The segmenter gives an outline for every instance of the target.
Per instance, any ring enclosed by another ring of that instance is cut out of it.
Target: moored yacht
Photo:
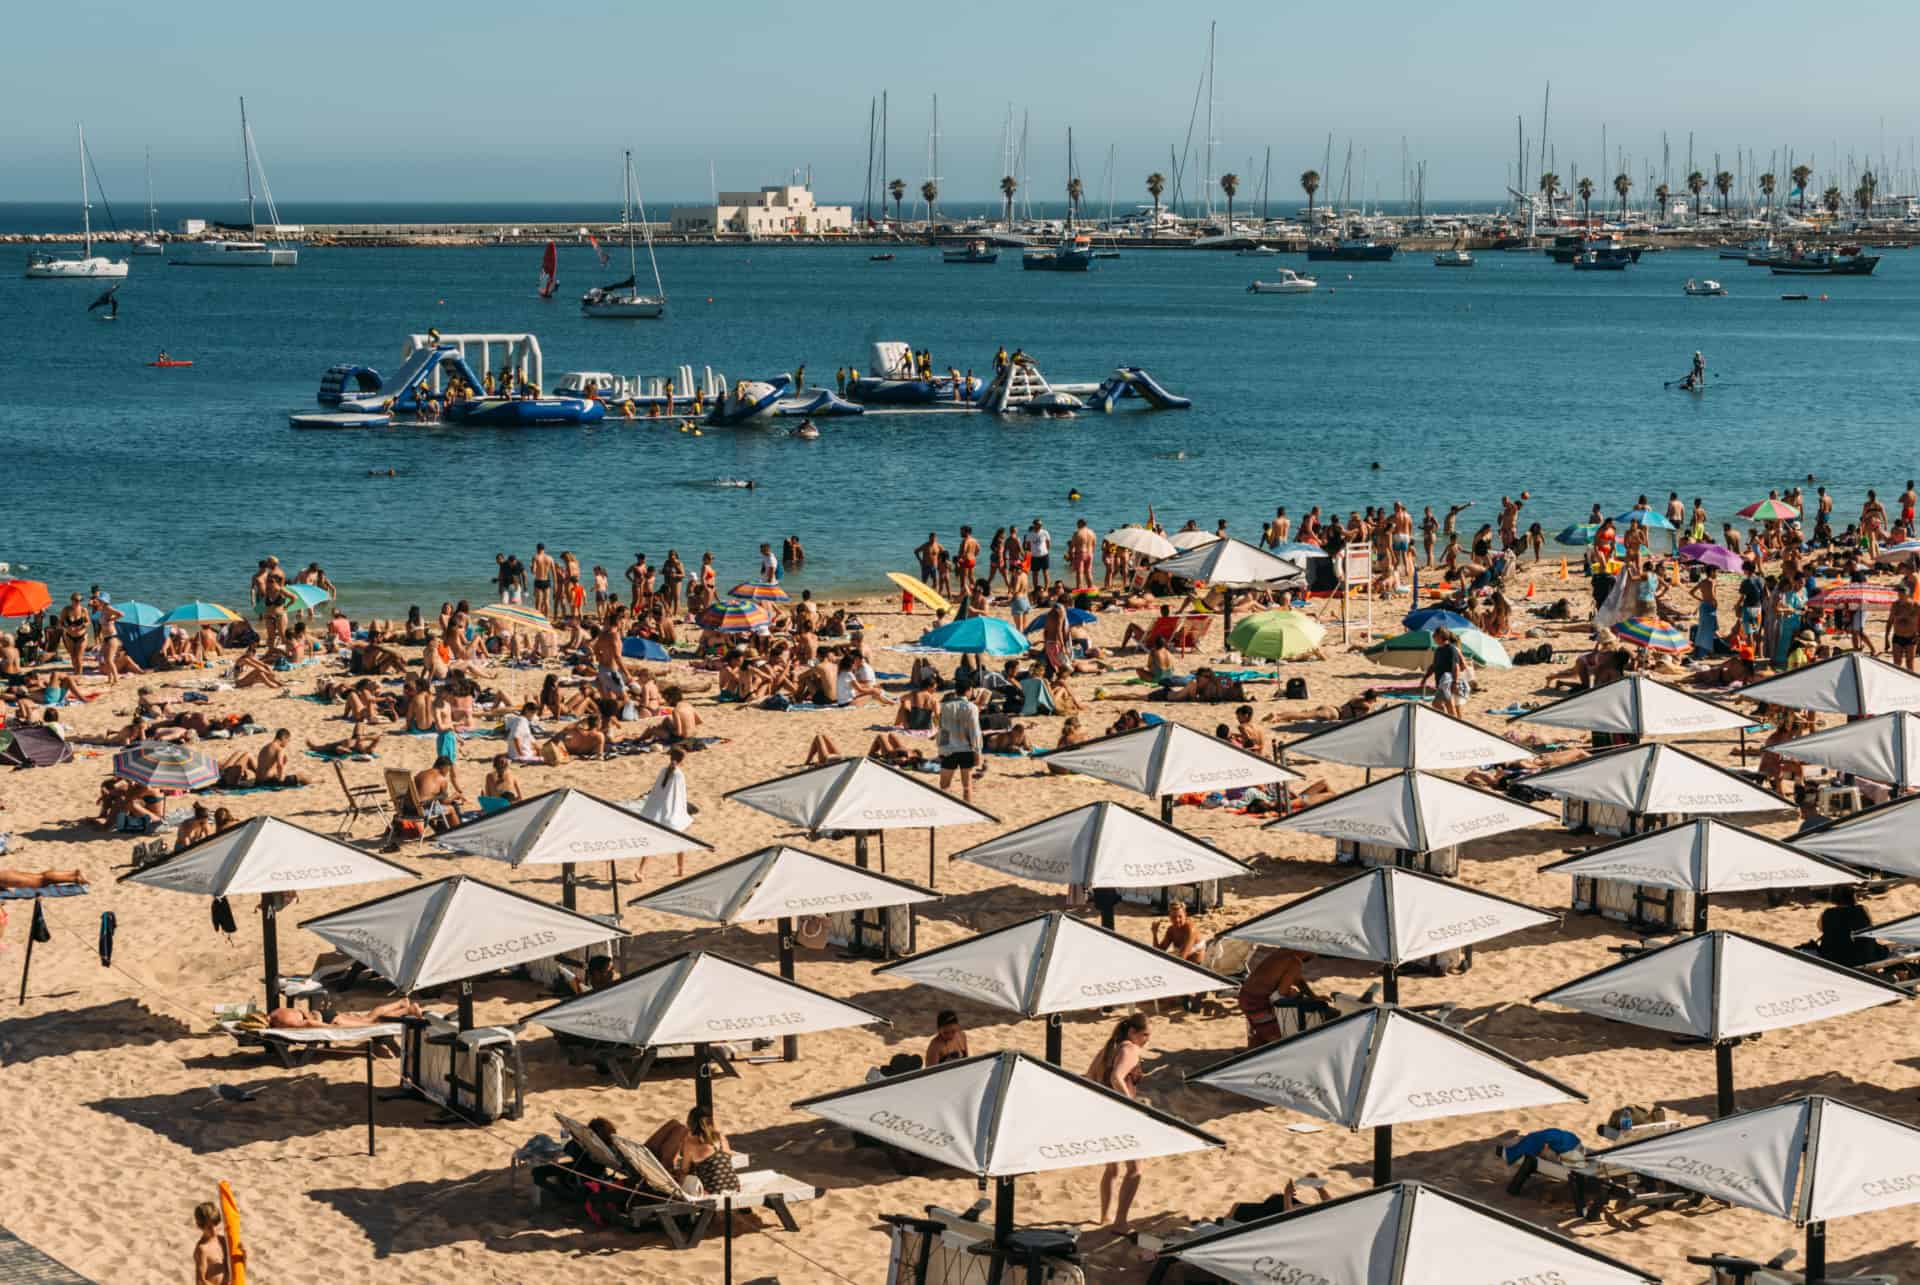
[[[79,258],[62,257],[42,252],[30,254],[24,276],[33,279],[124,279],[128,274],[128,263],[123,260],[113,260],[94,254],[91,232],[87,156],[84,138],[84,127],[80,127],[78,146],[80,162],[83,227],[83,252]]]
[[[1300,275],[1291,269],[1281,268],[1277,279],[1268,281],[1254,280],[1247,288],[1247,293],[1266,294],[1305,294],[1317,289],[1317,279]]]
[[[250,234],[243,238],[218,237],[202,240],[177,241],[170,247],[168,264],[184,266],[251,267],[297,267],[298,249],[277,240],[272,243],[255,238],[261,226],[256,219],[254,187],[255,149],[242,97],[240,104],[248,221],[244,228],[222,228],[222,231],[243,231]],[[275,235],[282,230],[263,166],[260,170],[260,188]]]

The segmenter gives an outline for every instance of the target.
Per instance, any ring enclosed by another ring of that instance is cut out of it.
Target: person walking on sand
[[[1025,536],[1024,541],[1029,560],[1029,564],[1036,586],[1044,588],[1050,583],[1050,556],[1052,540],[1051,534],[1044,526],[1040,518],[1036,517]]]
[[[1073,580],[1073,589],[1077,591],[1093,589],[1092,569],[1096,538],[1085,519],[1079,519],[1069,542],[1068,556]]]
[[[983,739],[977,708],[960,689],[949,692],[939,711],[937,741],[940,769],[940,789],[949,791],[957,774],[963,800],[970,805],[972,779],[983,749]]]
[[[1131,1100],[1136,1097],[1136,1087],[1142,1075],[1141,1058],[1150,1036],[1147,1018],[1137,1013],[1120,1020],[1086,1072],[1086,1078]],[[1141,1180],[1139,1161],[1129,1160],[1105,1165],[1101,1180],[1101,1220],[1117,1237],[1131,1234],[1129,1214]],[[1113,1221],[1108,1223],[1109,1209],[1113,1211]],[[1118,1182],[1117,1201],[1115,1190],[1116,1178]]]

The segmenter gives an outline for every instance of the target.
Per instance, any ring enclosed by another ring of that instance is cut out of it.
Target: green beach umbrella
[[[1285,659],[1312,652],[1325,637],[1325,627],[1309,616],[1296,611],[1282,609],[1258,613],[1242,620],[1227,637],[1227,644],[1230,649],[1250,658]]]
[[[1433,634],[1427,630],[1413,630],[1364,649],[1363,654],[1377,662],[1401,669],[1420,671],[1427,667],[1434,649]],[[1511,668],[1511,661],[1499,642],[1477,629],[1459,631],[1454,640],[1464,654],[1476,665],[1488,668]]]

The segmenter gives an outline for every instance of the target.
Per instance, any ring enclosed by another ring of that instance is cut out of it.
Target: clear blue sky
[[[857,200],[865,178],[868,96],[891,91],[890,175],[923,179],[930,95],[940,94],[943,193],[954,200],[993,198],[1001,170],[999,132],[1009,104],[1032,121],[1029,166],[1037,199],[1058,200],[1064,181],[1064,135],[1071,124],[1089,201],[1102,196],[1108,146],[1115,145],[1118,200],[1142,200],[1141,183],[1186,137],[1210,19],[1218,19],[1216,171],[1239,170],[1245,200],[1271,144],[1278,198],[1335,138],[1334,185],[1348,140],[1367,151],[1372,195],[1399,197],[1401,141],[1427,165],[1432,199],[1496,197],[1514,159],[1516,114],[1537,150],[1543,84],[1553,81],[1552,139],[1558,173],[1612,174],[1600,127],[1642,187],[1667,130],[1677,187],[1693,131],[1696,168],[1733,167],[1737,149],[1813,158],[1822,171],[1845,152],[1910,157],[1912,53],[1920,39],[1920,8],[1892,3],[1856,3],[1830,19],[1808,6],[1764,0],[1713,12],[1439,5],[1427,0],[1348,6],[988,0],[948,7],[768,3],[758,0],[686,5],[464,2],[197,7],[77,0],[9,23],[15,46],[0,91],[0,200],[68,200],[75,188],[72,125],[83,120],[110,196],[127,209],[139,202],[141,148],[151,145],[161,205],[233,200],[241,193],[236,98],[244,93],[275,194],[283,208],[314,200],[618,199],[618,149],[632,145],[650,203],[704,195],[711,160],[723,188],[753,187],[811,163],[821,196]]]

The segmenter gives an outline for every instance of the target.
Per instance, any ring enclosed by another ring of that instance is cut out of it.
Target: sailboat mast
[[[1209,31],[1209,48],[1207,64],[1207,108],[1202,187],[1205,197],[1205,214],[1210,219],[1212,214],[1214,123],[1213,116],[1215,89],[1215,35],[1218,22],[1212,22]]]
[[[865,228],[870,230],[872,225],[871,214],[874,150],[876,138],[876,122],[877,103],[870,98],[868,147],[867,153],[866,183],[863,198],[862,218]]]
[[[244,97],[240,97],[240,103],[243,149],[243,163],[245,175],[249,231],[255,226],[254,196],[252,186],[250,133],[247,124]]]
[[[157,236],[157,225],[156,212],[153,201],[151,179],[151,150],[149,146],[145,151],[145,174],[147,197],[147,210],[149,217],[149,237]]]
[[[1269,218],[1268,210],[1270,191],[1271,169],[1271,145],[1265,148],[1265,161],[1262,185],[1262,217],[1263,233]]]
[[[90,224],[90,202],[87,177],[84,137],[84,125],[78,127],[77,144],[82,196],[84,257],[92,258],[92,248]]]
[[[633,179],[630,148],[624,152],[623,186],[623,225],[629,253],[630,279],[637,275],[637,265],[632,234],[632,209]]]

